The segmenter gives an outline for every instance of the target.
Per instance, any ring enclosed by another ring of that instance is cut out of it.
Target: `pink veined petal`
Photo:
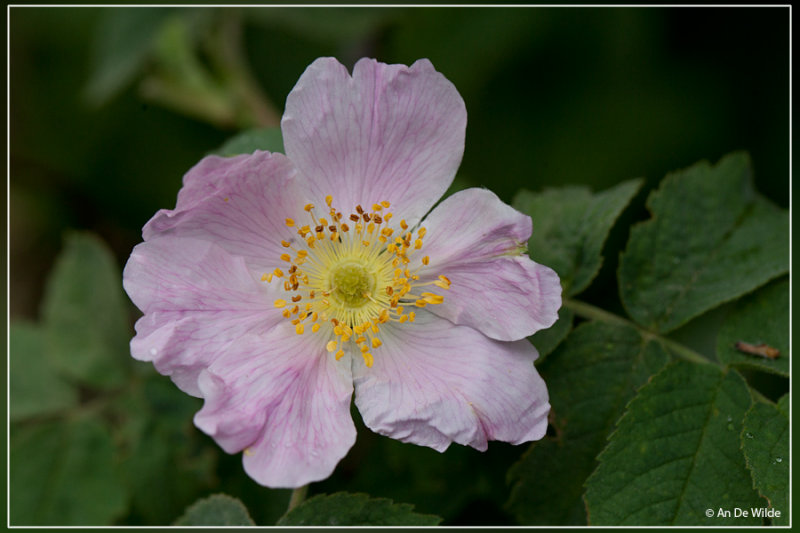
[[[412,223],[420,219],[445,191],[452,181],[463,155],[466,120],[465,104],[454,86],[426,60],[419,60],[410,67],[403,65],[388,65],[366,58],[356,62],[351,78],[345,67],[332,58],[319,58],[307,68],[287,98],[286,110],[281,123],[287,155],[305,178],[317,198],[333,194],[335,204],[343,210],[351,210],[360,203],[365,208],[383,200],[391,202],[392,212]]]
[[[196,380],[200,371],[223,353],[231,342],[246,333],[266,331],[284,319],[274,307],[275,291],[268,284],[255,280],[241,257],[232,256],[220,247],[207,241],[166,236],[152,239],[135,247],[123,271],[123,285],[130,298],[145,314],[136,324],[137,335],[131,341],[132,355],[139,360],[152,361],[159,372],[170,376],[183,391],[196,396],[200,394]]]
[[[271,271],[284,251],[280,241],[297,239],[296,233],[285,225],[286,218],[292,218],[303,212],[303,206],[309,202],[297,181],[295,168],[283,154],[256,151],[255,153],[228,158],[209,155],[187,173],[174,210],[160,210],[144,227],[143,234],[145,241],[164,235],[194,238],[216,243],[230,253],[244,257],[251,268],[261,273]]]
[[[245,450],[243,460],[245,469],[250,476],[264,486],[292,488],[327,478],[355,442],[356,430],[350,415],[350,402],[353,388],[349,361],[337,361],[325,348],[325,338],[320,335],[297,335],[289,322],[285,322],[263,336],[248,335],[230,345],[225,356],[217,360],[200,375],[199,384],[205,400],[204,407],[195,415],[195,424],[211,436],[229,453]]]
[[[504,203],[493,193],[484,189],[472,188],[455,193],[437,206],[423,222],[427,232],[422,251],[430,257],[430,265],[419,272],[422,281],[444,274],[452,283],[449,290],[437,288],[431,289],[444,297],[443,304],[428,306],[428,310],[455,323],[473,327],[491,338],[505,341],[518,340],[550,326],[557,320],[557,312],[561,305],[561,285],[557,274],[548,267],[535,263],[522,251],[531,233],[531,219]]]
[[[374,364],[368,369],[359,358],[353,356],[353,372],[356,395],[355,401],[366,425],[374,431],[402,441],[431,447],[443,452],[452,441],[485,451],[488,440],[499,440],[517,444],[541,438],[546,431],[549,406],[546,386],[532,363],[539,356],[529,341],[501,342],[490,339],[470,327],[457,326],[422,309],[414,323],[385,325],[381,330],[383,345],[374,352]]]

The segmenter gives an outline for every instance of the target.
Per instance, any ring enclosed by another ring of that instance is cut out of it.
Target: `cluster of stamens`
[[[373,205],[370,213],[358,205],[353,213],[346,217],[332,206],[332,196],[326,196],[328,217],[317,217],[314,204],[307,204],[304,208],[310,223],[302,225],[287,217],[285,225],[296,230],[297,237],[281,242],[288,251],[279,257],[286,263],[285,270],[279,267],[262,276],[262,281],[282,280],[287,296],[274,301],[275,308],[282,308],[283,316],[291,320],[297,334],[303,334],[308,326],[312,333],[321,332],[332,337],[326,347],[338,360],[343,357],[346,343],[353,341],[358,348],[367,366],[372,367],[373,357],[369,349],[381,347],[379,336],[381,325],[391,321],[401,323],[414,322],[416,313],[406,308],[442,304],[443,296],[430,292],[417,292],[419,288],[431,285],[447,290],[451,283],[444,275],[427,282],[420,282],[419,270],[429,264],[429,256],[422,256],[415,269],[411,271],[412,255],[421,249],[426,231],[423,226],[411,231],[405,220],[400,221],[397,235],[391,225],[392,213],[385,211],[391,205],[386,200]]]

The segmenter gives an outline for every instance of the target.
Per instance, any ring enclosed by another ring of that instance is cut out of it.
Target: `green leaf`
[[[44,414],[66,410],[77,405],[78,396],[75,388],[59,376],[47,361],[44,335],[40,328],[32,324],[22,323],[11,323],[10,341],[10,417],[12,421]]]
[[[358,411],[353,410],[359,437],[352,451],[345,457],[331,477],[315,486],[319,492],[361,492],[415,505],[416,512],[435,514],[448,523],[509,523],[509,517],[501,509],[507,498],[507,486],[505,473],[522,452],[521,447],[493,441],[484,453],[470,447],[453,445],[441,453],[428,447],[411,445],[373,433],[360,422]]]
[[[787,394],[778,399],[777,406],[780,411],[788,417],[790,410],[790,396]]]
[[[84,383],[101,388],[112,388],[121,385],[130,357],[128,345],[131,335],[125,298],[122,292],[121,275],[112,253],[100,239],[89,233],[72,233],[67,235],[65,248],[59,257],[47,284],[43,308],[43,324],[47,342],[47,352],[58,369],[67,376]]]
[[[256,150],[283,153],[284,149],[282,135],[280,128],[257,128],[244,131],[234,136],[228,140],[221,146],[210,153],[222,156],[232,156],[242,154],[251,154]]]
[[[175,522],[175,526],[251,526],[255,525],[243,503],[237,499],[224,494],[216,494],[198,501],[189,507],[183,515]]]
[[[779,374],[788,377],[790,365],[789,334],[789,280],[785,279],[771,284],[738,301],[727,317],[718,334],[716,351],[719,361],[726,365],[740,367],[748,367]],[[778,350],[779,354],[775,360],[758,355],[744,353],[736,348],[736,342],[744,342],[755,346],[763,344]]]
[[[780,409],[780,403],[787,407],[789,395],[785,395],[777,406],[759,402],[755,403],[747,413],[744,422],[744,427],[741,435],[742,449],[756,489],[769,501],[771,508],[781,513],[773,519],[772,523],[778,525],[789,525],[789,480],[790,476],[789,459],[789,421],[788,412]]]
[[[599,271],[603,261],[602,248],[615,221],[642,185],[642,180],[631,180],[594,195],[587,187],[568,187],[544,190],[541,194],[523,190],[518,193],[513,202],[513,207],[533,217],[533,232],[528,244],[530,257],[535,261],[553,268],[560,276],[566,297],[573,296],[586,289]]]
[[[655,341],[647,341],[632,327],[592,322],[578,326],[560,347],[549,356],[539,368],[548,386],[552,408],[551,421],[556,433],[532,445],[519,462],[508,471],[513,486],[507,506],[522,524],[547,525],[586,525],[586,511],[582,499],[584,483],[597,465],[595,458],[603,448],[615,422],[637,389],[667,362],[668,356],[663,347]]]
[[[669,365],[642,387],[630,404],[606,448],[598,458],[600,465],[587,481],[585,497],[590,525],[760,525],[759,518],[733,516],[733,508],[761,507],[764,502],[753,489],[741,450],[739,437],[744,416],[751,403],[750,394],[744,379],[735,372],[722,373],[717,367],[679,361]],[[719,510],[731,511],[731,516],[719,516]]]
[[[340,492],[330,495],[320,495],[312,497],[285,514],[278,522],[277,526],[304,526],[309,525],[332,526],[354,526],[359,525],[382,526],[402,525],[415,526],[436,526],[442,521],[438,516],[414,513],[410,504],[397,504],[386,498],[370,498],[365,494],[353,494]]]
[[[539,353],[540,358],[536,361],[539,366],[544,358],[549,354],[565,339],[572,329],[574,314],[570,309],[562,306],[559,310],[558,315],[558,319],[554,325],[544,330],[538,332],[529,338],[532,343]]]
[[[95,105],[102,105],[131,83],[143,67],[153,46],[164,19],[173,12],[169,9],[159,8],[137,8],[104,9],[98,23],[94,46],[92,73],[86,88],[86,95]]]
[[[125,494],[114,464],[112,440],[107,430],[97,419],[84,419],[59,420],[27,425],[13,425],[11,431],[10,490],[10,522],[15,525],[108,525],[125,510]]]
[[[137,382],[115,400],[111,407],[119,426],[114,436],[120,447],[119,462],[124,482],[132,497],[132,509],[146,524],[169,524],[177,514],[213,486],[217,452],[208,439],[192,425],[192,415],[201,407],[201,400],[184,394],[166,377],[150,373],[149,377]]]
[[[653,218],[632,228],[627,247],[621,257],[619,279],[622,301],[631,317],[637,322],[655,331],[668,332],[706,311],[752,290],[788,271],[789,224],[787,211],[775,207],[753,192],[750,161],[746,154],[737,153],[724,157],[714,168],[705,161],[667,176],[658,190],[651,194],[647,202]]]

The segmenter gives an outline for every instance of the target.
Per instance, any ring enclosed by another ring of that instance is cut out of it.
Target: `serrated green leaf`
[[[668,365],[643,386],[632,401],[605,449],[598,458],[599,466],[587,481],[585,498],[590,525],[761,525],[759,518],[733,516],[734,508],[746,509],[763,506],[763,501],[753,489],[739,441],[743,418],[751,403],[750,394],[743,378],[733,371],[724,373],[714,366],[679,361]],[[731,511],[731,516],[719,516],[719,510]]]
[[[108,430],[97,420],[84,418],[13,426],[11,432],[10,489],[10,522],[15,525],[108,525],[125,510],[126,497],[114,463],[112,442]]]
[[[175,526],[251,526],[255,525],[243,503],[237,499],[224,494],[216,494],[207,498],[201,499],[189,507],[184,514],[175,522]]]
[[[178,390],[168,378],[152,374],[118,397],[112,405],[118,428],[115,439],[120,445],[119,462],[124,482],[132,497],[132,509],[144,522],[151,525],[171,523],[179,512],[213,486],[217,452],[191,422],[192,416],[201,406],[201,400],[187,395]]]
[[[162,8],[140,8],[117,8],[104,10],[99,20],[94,44],[92,73],[86,88],[87,97],[96,105],[102,105],[131,83],[145,63],[148,55],[151,51],[164,19],[171,14],[173,10]]]
[[[775,282],[738,301],[727,317],[720,330],[717,339],[716,353],[720,362],[726,365],[740,367],[748,367],[779,374],[788,377],[790,365],[789,336],[789,279]],[[777,359],[770,359],[761,355],[745,353],[736,348],[737,342],[743,342],[756,346],[764,344],[779,351]]]
[[[788,212],[777,208],[753,192],[749,156],[738,152],[724,158],[715,166],[701,162],[687,169],[669,175],[663,180],[659,189],[650,195],[647,204],[653,216],[650,220],[633,227],[625,252],[621,256],[619,279],[622,301],[631,317],[637,322],[655,331],[668,332],[706,311],[750,291],[788,271]]]
[[[667,362],[668,354],[656,341],[647,341],[632,327],[591,322],[578,326],[560,347],[547,358],[539,368],[548,386],[552,408],[551,421],[555,429],[555,435],[533,444],[520,461],[509,470],[509,480],[514,483],[507,506],[523,525],[586,525],[586,513],[582,498],[584,483],[597,464],[595,458],[603,448],[616,420],[620,417],[625,406],[638,388]]]
[[[395,503],[391,499],[381,498],[371,498],[365,494],[352,494],[343,492],[330,495],[320,495],[312,497],[285,514],[278,522],[277,526],[304,526],[308,525],[329,526],[356,526],[360,525],[381,526],[403,525],[414,526],[436,526],[442,521],[438,516],[414,513],[412,505]]]
[[[78,399],[77,390],[60,376],[47,362],[44,334],[38,326],[26,323],[12,323],[10,335],[10,402],[9,411],[11,420],[14,421],[34,416],[66,410],[76,405]]]
[[[280,128],[257,128],[244,131],[234,136],[228,140],[221,146],[210,153],[222,156],[232,156],[242,154],[251,154],[256,150],[283,153],[284,149],[282,135]]]
[[[594,194],[587,187],[567,187],[535,193],[525,190],[519,192],[512,203],[514,207],[533,218],[533,232],[528,244],[529,254],[534,261],[552,267],[560,275],[565,296],[574,296],[587,288],[599,271],[603,261],[602,248],[615,221],[642,185],[642,180],[631,180],[604,191]]]
[[[119,386],[124,380],[124,372],[130,360],[128,343],[131,335],[122,288],[120,271],[112,254],[100,239],[89,233],[72,233],[66,236],[65,248],[58,258],[47,284],[43,308],[43,325],[47,342],[47,352],[56,367],[66,376],[98,388],[111,388]]]
[[[789,525],[789,515],[791,511],[789,504],[789,480],[790,476],[789,455],[789,422],[788,413],[771,404],[756,402],[745,415],[743,431],[741,435],[742,449],[756,489],[767,499],[772,509],[781,513],[773,518],[772,523],[776,525]],[[788,402],[788,394],[780,400]]]
[[[561,342],[566,338],[572,329],[574,314],[572,310],[562,306],[558,312],[558,318],[554,325],[533,335],[529,339],[539,353],[539,358],[536,362],[539,366],[545,357],[558,347]]]

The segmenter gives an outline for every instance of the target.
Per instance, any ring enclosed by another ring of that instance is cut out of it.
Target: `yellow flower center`
[[[273,303],[294,326],[297,334],[303,334],[310,323],[310,331],[331,337],[326,349],[340,359],[348,342],[354,343],[369,368],[374,360],[370,350],[383,344],[379,338],[380,326],[391,321],[402,323],[415,321],[415,313],[405,307],[424,307],[429,304],[440,304],[444,300],[441,295],[416,290],[430,284],[447,290],[451,283],[444,275],[425,283],[419,281],[418,270],[429,263],[428,255],[412,261],[415,252],[421,249],[426,231],[424,226],[411,231],[405,220],[400,220],[398,236],[390,223],[394,214],[383,211],[391,206],[385,201],[373,205],[370,213],[359,206],[346,218],[332,206],[332,196],[326,196],[329,219],[316,216],[313,203],[304,207],[309,224],[298,226],[294,219],[286,219],[287,228],[296,228],[297,236],[281,242],[288,251],[279,257],[289,265],[285,271],[279,267],[262,276],[262,281],[282,280],[287,295]]]

